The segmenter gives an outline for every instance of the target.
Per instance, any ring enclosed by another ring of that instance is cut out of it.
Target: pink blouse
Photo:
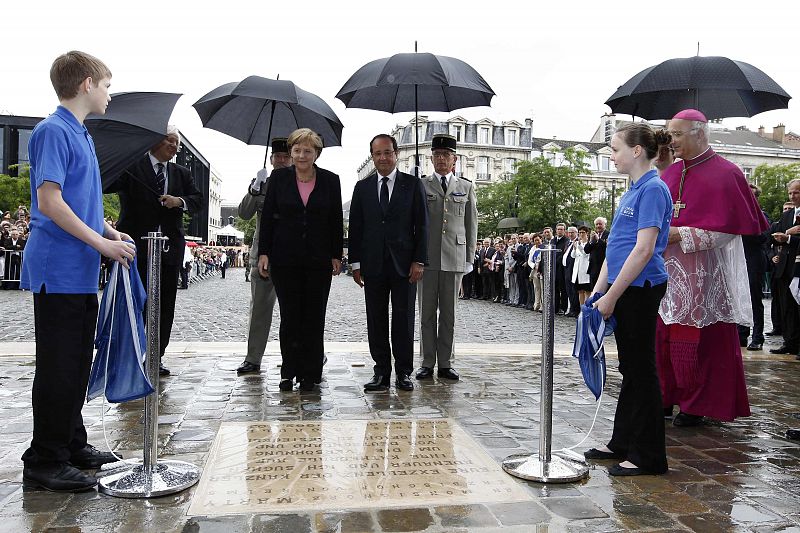
[[[316,178],[308,182],[303,182],[296,178],[297,187],[303,203],[305,207],[306,206],[311,193],[314,189],[316,181]]]

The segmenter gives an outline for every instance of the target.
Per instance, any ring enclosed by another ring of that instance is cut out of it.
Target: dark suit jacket
[[[148,241],[142,239],[150,232],[157,231],[160,225],[163,235],[169,238],[167,251],[163,254],[162,261],[170,265],[182,265],[185,245],[183,226],[183,211],[182,207],[166,208],[160,204],[156,178],[148,153],[124,172],[121,176],[106,189],[105,193],[118,192],[122,211],[116,229],[131,236],[135,241],[139,258],[146,258],[147,254]],[[184,199],[188,213],[193,214],[201,209],[202,195],[195,184],[188,168],[169,162],[166,167],[168,180],[167,194]]]
[[[397,171],[388,209],[385,216],[379,202],[377,172],[356,183],[350,207],[349,228],[349,259],[351,263],[359,262],[361,271],[364,276],[375,276],[383,274],[384,256],[388,253],[397,275],[404,277],[408,276],[412,262],[427,264],[428,230],[428,220],[425,191],[422,181],[414,176]]]
[[[798,252],[798,244],[800,244],[800,236],[791,236],[789,243],[780,246],[779,261],[775,266],[774,277],[778,279],[785,279],[787,284],[794,275],[794,265],[796,256]],[[779,220],[770,229],[770,233],[780,232],[784,234],[787,230],[795,225],[794,213],[794,209],[790,209],[782,214]]]
[[[331,259],[341,259],[343,248],[343,217],[340,181],[338,175],[316,166],[316,182],[307,204],[303,205],[297,185],[295,166],[274,170],[270,176],[270,185],[267,190],[262,213],[259,234],[259,255],[268,255],[270,265],[331,269]]]
[[[609,235],[609,231],[605,229],[599,240],[592,242],[591,240],[585,245],[584,250],[585,252],[589,253],[589,263],[588,272],[590,276],[590,280],[594,282],[598,279],[604,260],[605,262],[606,254],[607,242]]]

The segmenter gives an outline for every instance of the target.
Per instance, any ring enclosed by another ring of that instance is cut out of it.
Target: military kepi
[[[271,146],[273,154],[276,153],[289,153],[287,138],[279,138],[277,137],[272,139]]]
[[[456,152],[457,143],[456,142],[456,138],[450,135],[441,134],[433,136],[431,150],[444,149]]]

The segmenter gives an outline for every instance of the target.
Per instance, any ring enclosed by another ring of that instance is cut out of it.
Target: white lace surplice
[[[752,311],[746,266],[741,236],[689,227],[679,227],[681,241],[667,246],[665,253],[665,264],[669,277],[666,293],[660,304],[659,314],[666,324],[681,324],[700,328],[719,322],[731,323],[752,326]]]

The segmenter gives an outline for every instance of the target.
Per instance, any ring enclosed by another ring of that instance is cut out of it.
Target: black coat
[[[798,244],[800,244],[800,236],[795,235],[791,237],[789,243],[783,244],[774,242],[774,244],[780,245],[779,262],[775,265],[774,276],[777,279],[782,279],[791,280],[794,274],[794,268],[795,258],[798,252]],[[771,226],[770,233],[774,233],[778,232],[783,233],[795,225],[794,209],[789,209],[783,213],[778,221]]]
[[[609,230],[604,230],[604,231],[598,240],[593,242],[590,240],[584,247],[584,251],[589,253],[589,263],[588,272],[593,283],[598,279],[604,260],[605,262],[606,254],[607,242],[609,235]]]
[[[362,274],[366,276],[376,276],[383,273],[384,257],[388,254],[398,276],[408,276],[412,262],[427,264],[428,232],[428,218],[424,185],[419,178],[397,171],[387,211],[385,216],[379,202],[377,173],[355,183],[349,214],[349,262],[354,263],[359,262]]]
[[[330,269],[332,258],[341,260],[343,249],[343,218],[340,179],[338,175],[316,166],[316,183],[306,206],[302,201],[297,185],[295,166],[274,170],[270,176],[270,185],[267,189],[261,220],[259,238],[259,255],[268,255],[270,265]]]
[[[118,192],[121,206],[120,217],[116,226],[118,230],[131,236],[136,243],[138,257],[143,258],[147,257],[148,241],[141,239],[151,232],[157,231],[160,225],[162,234],[169,238],[162,260],[165,264],[181,265],[183,261],[185,245],[183,225],[183,211],[182,207],[166,208],[160,204],[156,176],[149,155],[146,155],[130,167],[103,192],[107,193]],[[202,195],[195,184],[189,169],[168,161],[166,168],[168,178],[167,191],[169,195],[182,198],[190,215],[197,212],[201,209]]]

